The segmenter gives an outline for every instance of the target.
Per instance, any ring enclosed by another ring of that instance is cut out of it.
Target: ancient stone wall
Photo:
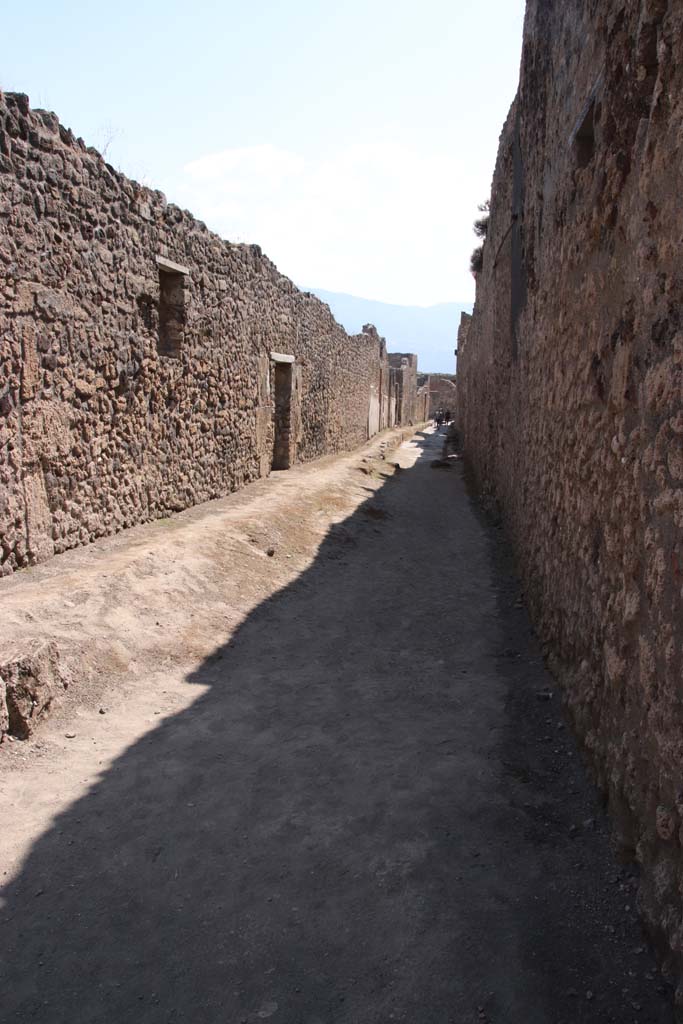
[[[683,225],[683,7],[675,0],[530,0],[527,8],[520,87],[503,132],[491,197],[491,214],[473,321],[458,348],[459,417],[467,451],[482,485],[498,497],[515,546],[531,612],[564,688],[571,713],[608,797],[621,843],[642,865],[641,907],[650,925],[660,933],[679,968],[683,960],[683,607],[683,265],[680,254]]]
[[[431,418],[437,410],[450,411],[452,417],[455,417],[456,407],[456,390],[455,375],[437,374],[431,374],[429,380],[429,401],[428,414]]]
[[[457,336],[458,340],[455,352],[456,360],[456,375],[457,373],[457,359],[460,350],[466,343],[472,319],[472,315],[462,311]]]
[[[371,391],[370,436],[378,430],[382,430],[394,426],[396,422],[396,402],[392,402],[390,370],[386,343],[386,339],[380,336],[375,326],[371,324],[365,324],[362,329],[363,335],[374,340],[377,346],[379,363],[379,377],[377,386],[373,385]]]
[[[417,402],[417,356],[409,353],[389,353],[389,364],[393,371],[393,376],[397,390],[397,423],[417,425],[426,418],[424,406],[424,402]]]
[[[296,289],[255,246],[229,244],[158,193],[125,178],[47,112],[31,109],[25,95],[0,96],[0,575],[95,538],[227,493],[270,471],[277,444],[282,465],[358,446],[389,420],[389,374],[385,343],[375,335],[348,336],[321,301]],[[284,403],[275,416],[276,380]],[[387,392],[383,419],[380,390]]]
[[[427,385],[417,387],[415,410],[415,424],[425,423],[430,417],[430,391]]]

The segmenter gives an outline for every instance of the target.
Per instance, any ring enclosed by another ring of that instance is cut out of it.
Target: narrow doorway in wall
[[[289,469],[291,462],[291,450],[290,437],[292,424],[291,419],[292,379],[293,366],[291,362],[279,362],[275,362],[274,384],[274,437],[272,469],[277,470]]]

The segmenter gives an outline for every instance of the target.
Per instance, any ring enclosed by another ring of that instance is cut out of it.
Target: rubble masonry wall
[[[273,447],[273,352],[295,356],[295,407],[291,429],[292,456],[300,461],[358,446],[368,438],[371,404],[379,405],[380,370],[388,378],[386,351],[377,335],[348,336],[321,301],[299,290],[254,246],[229,244],[156,192],[125,178],[47,112],[30,109],[27,97],[17,94],[0,95],[0,575],[107,534],[224,494],[270,472]],[[161,277],[175,263],[189,272]],[[166,301],[159,295],[162,280],[172,283]]]
[[[519,91],[503,132],[493,183],[491,213],[473,321],[459,342],[458,373],[459,418],[465,445],[482,486],[499,498],[515,547],[532,615],[566,694],[569,709],[607,795],[621,844],[642,864],[641,909],[680,967],[683,960],[683,264],[681,257],[683,169],[683,8],[673,0],[528,0]]]

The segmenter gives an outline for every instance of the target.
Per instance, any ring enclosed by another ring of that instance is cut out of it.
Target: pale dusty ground
[[[43,721],[31,742],[7,741],[0,746],[0,822],[12,822],[11,828],[0,828],[0,876],[4,882],[14,873],[34,839],[64,807],[80,796],[126,747],[165,718],[192,704],[206,688],[188,685],[187,678],[219,645],[229,643],[233,633],[258,604],[309,567],[331,525],[347,517],[394,473],[394,465],[411,466],[421,451],[410,439],[410,430],[388,431],[362,451],[276,473],[238,493],[65,554],[47,563],[0,582],[0,618],[3,642],[35,637],[56,639],[74,680],[57,711]]]
[[[54,636],[74,666],[75,683],[62,707],[29,742],[0,747],[0,1022],[46,1024],[361,1024],[663,1024],[672,1020],[668,994],[639,931],[632,870],[615,863],[601,809],[564,723],[499,532],[484,519],[457,459],[447,468],[432,468],[443,439],[420,432],[383,460],[380,439],[363,452],[284,472],[225,499],[67,555],[0,584],[2,623],[9,636]]]

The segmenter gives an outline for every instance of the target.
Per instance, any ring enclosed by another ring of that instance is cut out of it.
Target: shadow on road
[[[599,829],[572,845],[568,825],[590,797],[568,739],[559,739],[566,772],[537,784],[510,771],[510,686],[526,686],[530,695],[548,683],[526,622],[506,618],[512,583],[497,580],[487,533],[472,511],[459,469],[433,469],[443,439],[423,433],[418,464],[393,476],[345,522],[331,529],[310,569],[259,607],[187,680],[210,688],[194,704],[141,738],[35,843],[18,878],[6,887],[1,918],[0,1020],[58,1024],[189,1021],[195,1024],[372,1022],[537,1024],[670,1019],[666,1003],[644,974],[652,967],[647,955],[632,952],[640,937],[608,879],[615,870]],[[514,671],[503,651],[510,622],[519,632]],[[563,790],[570,776],[578,798]]]

